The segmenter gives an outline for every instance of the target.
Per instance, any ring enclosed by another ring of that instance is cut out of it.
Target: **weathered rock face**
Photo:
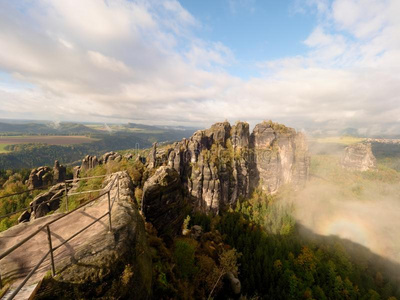
[[[151,252],[147,240],[143,218],[138,211],[137,204],[133,197],[134,192],[132,182],[127,172],[119,172],[110,176],[104,181],[107,186],[113,181],[115,175],[119,175],[119,195],[112,206],[112,233],[108,229],[108,217],[95,224],[70,241],[65,249],[56,257],[56,264],[57,276],[53,277],[44,276],[49,269],[49,265],[36,271],[38,280],[45,277],[34,299],[151,299],[152,277],[153,273]],[[93,205],[87,206],[58,221],[58,226],[52,225],[51,230],[55,242],[57,237],[70,237],[79,230],[91,223],[94,219],[108,211],[108,202],[106,194]],[[12,253],[16,256],[10,258],[9,263],[2,262],[2,270],[3,280],[7,275],[23,277],[27,274],[22,274],[22,270],[26,273],[31,269],[25,266],[33,266],[42,256],[44,251],[48,251],[47,239],[45,234],[37,234],[37,240],[27,241],[27,250],[17,250]],[[44,224],[58,218],[60,214],[53,214],[29,223],[20,224],[0,233],[0,239],[9,241],[13,237],[22,235],[21,239]],[[111,191],[111,197],[118,195],[116,185]],[[1,252],[11,246],[0,243]],[[19,264],[13,263],[18,260]]]
[[[151,222],[158,232],[160,236],[176,236],[181,230],[181,229],[185,215],[184,214],[185,202],[183,196],[183,191],[181,181],[178,172],[172,168],[163,165],[162,167],[158,168],[155,174],[147,180],[143,188],[142,211],[147,221]]]
[[[106,164],[112,161],[120,162],[122,160],[122,156],[119,154],[115,152],[106,152],[101,158],[99,162],[101,164]]]
[[[84,170],[91,169],[95,168],[99,163],[97,158],[96,156],[86,155],[82,162],[80,170]]]
[[[41,166],[43,167],[36,168],[31,171],[27,184],[30,189],[36,188],[48,185],[52,183],[53,179],[53,174],[51,168],[50,168],[46,166]]]
[[[66,179],[66,167],[60,164],[58,160],[56,160],[53,169],[53,182],[54,184],[62,182]]]
[[[308,170],[309,162],[308,148],[305,137],[302,133],[298,133],[293,129],[269,122],[264,122],[255,126],[251,137],[251,141],[255,156],[252,180],[254,185],[260,183],[261,188],[271,194],[276,193],[281,186],[285,184],[292,183],[297,187],[305,183],[308,177]]]
[[[38,168],[33,169],[30,174],[27,184],[29,189],[38,188],[44,186],[58,183],[63,182],[66,178],[66,167],[60,164],[58,160],[56,160],[53,169],[46,166],[42,166]]]
[[[65,192],[65,185],[61,183],[55,185],[51,187],[49,191],[40,194],[33,199],[30,203],[30,209],[24,212],[19,216],[18,221],[20,223],[29,221],[35,219],[40,218],[46,215],[51,211],[57,210],[60,206],[61,201],[63,196]]]
[[[185,139],[169,148],[160,150],[153,148],[149,160],[148,167],[155,168],[166,164],[177,171],[185,190],[195,207],[205,212],[209,211],[218,212],[236,204],[239,197],[248,197],[252,189],[259,185],[268,193],[275,194],[282,185],[290,183],[296,188],[304,185],[308,177],[309,159],[307,143],[304,135],[284,126],[270,122],[264,122],[256,126],[250,136],[249,123],[239,122],[232,127],[228,122],[214,124],[210,129],[197,131],[189,140]]]
[[[80,167],[75,167],[74,170],[74,179],[78,177],[81,171],[85,171],[86,170],[95,168],[98,165],[103,165],[108,163],[112,161],[120,162],[123,158],[122,155],[112,151],[113,152],[108,152],[103,155],[99,160],[97,157],[98,156],[86,155],[84,158]],[[129,159],[131,158],[126,158]]]
[[[376,168],[376,159],[373,154],[370,143],[359,143],[357,144],[351,145],[345,148],[345,151],[341,161],[342,166],[347,169],[354,171],[365,171]]]

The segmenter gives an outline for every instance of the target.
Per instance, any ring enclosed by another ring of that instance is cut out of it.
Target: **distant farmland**
[[[0,152],[8,152],[3,148],[7,145],[23,144],[32,143],[36,143],[52,145],[66,145],[77,144],[88,143],[98,140],[94,139],[84,136],[0,136]]]

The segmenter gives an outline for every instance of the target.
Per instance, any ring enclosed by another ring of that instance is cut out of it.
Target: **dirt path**
[[[14,278],[11,288],[15,288],[49,250],[49,247],[46,230],[42,230],[31,239],[0,261],[0,273],[3,280],[9,278]],[[72,213],[68,216],[50,225],[51,235],[53,248],[59,245],[64,241],[90,223],[108,211],[108,197],[105,195],[98,200]],[[63,264],[74,261],[74,254],[84,242],[94,235],[109,230],[108,225],[108,215],[100,221],[96,223],[73,239],[58,249],[54,252],[55,266],[57,272],[57,263],[63,262]],[[59,217],[61,214],[57,213],[27,223],[23,223],[11,228],[4,232],[0,233],[0,253],[2,253],[45,224]],[[39,281],[46,273],[50,271],[50,254],[26,284],[31,285]],[[116,185],[111,191],[111,200],[117,193]]]

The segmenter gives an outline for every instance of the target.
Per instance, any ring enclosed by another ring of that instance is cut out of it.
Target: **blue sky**
[[[280,0],[253,1],[249,0],[235,1],[224,0],[220,1],[206,0],[202,1],[194,0],[180,0],[182,5],[203,24],[195,32],[203,39],[221,42],[232,50],[236,60],[227,68],[229,72],[242,78],[258,76],[257,62],[277,59],[288,56],[303,55],[308,51],[308,47],[303,43],[316,24],[317,17],[313,12],[303,13],[297,12],[294,1]]]
[[[400,0],[292,0],[282,1],[232,0],[74,0],[0,1],[0,118],[45,119],[59,121],[134,122],[149,124],[208,126],[215,122],[243,120],[251,124],[270,119],[300,129],[307,128],[337,130],[352,126],[364,133],[399,133],[400,126]]]

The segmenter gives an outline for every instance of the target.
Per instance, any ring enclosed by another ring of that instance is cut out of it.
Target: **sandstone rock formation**
[[[376,168],[376,159],[373,154],[370,143],[358,143],[349,146],[345,148],[344,154],[342,158],[341,163],[343,167],[349,170],[356,171],[365,171]]]
[[[66,179],[66,167],[60,164],[58,160],[56,160],[53,169],[46,166],[42,166],[38,168],[33,169],[30,174],[29,178],[27,182],[28,188],[32,189],[57,183],[62,182]]]
[[[58,292],[68,290],[70,299],[94,297],[96,295],[105,298],[109,298],[108,294],[113,295],[118,294],[121,299],[150,299],[152,282],[152,260],[147,242],[143,219],[138,211],[136,202],[133,197],[134,189],[132,182],[127,172],[119,172],[106,178],[105,185],[110,184],[115,176],[120,176],[120,199],[114,203],[112,214],[113,233],[108,232],[107,228],[91,236],[76,252],[73,259],[65,261],[63,271],[58,275],[56,280],[49,283],[52,287],[51,291],[42,288],[43,294],[47,297],[57,297]],[[128,264],[132,273],[127,282],[121,283],[121,277]],[[112,286],[103,284],[111,278],[115,280]],[[67,286],[75,287],[67,290]],[[134,292],[130,288],[134,286]]]
[[[40,218],[48,214],[49,212],[57,210],[60,206],[61,201],[63,196],[65,192],[65,184],[60,183],[51,187],[49,191],[40,194],[35,197],[29,204],[30,208],[22,213],[19,217],[18,220],[19,223],[26,222],[35,219]]]
[[[51,168],[50,168],[46,166],[41,166],[41,167],[33,169],[30,174],[27,184],[30,189],[37,188],[51,184],[53,180],[53,176]]]
[[[98,165],[103,165],[108,163],[112,161],[120,162],[121,161],[123,157],[119,154],[115,152],[111,151],[106,153],[99,159],[95,156],[90,155],[86,155],[83,159],[80,168],[79,166],[74,168],[73,175],[74,173],[74,179],[78,178],[81,172],[86,170],[93,169]],[[125,158],[128,159],[130,158]]]
[[[82,162],[80,170],[84,170],[91,169],[95,168],[99,163],[97,157],[95,156],[90,155],[86,155]]]
[[[172,237],[180,233],[185,215],[185,205],[181,181],[177,171],[170,167],[164,166],[158,168],[154,175],[146,181],[143,190],[142,207],[142,211],[147,221],[151,222],[152,224],[157,230],[160,236],[170,236]]]
[[[56,160],[53,169],[53,182],[54,184],[59,183],[65,181],[66,177],[66,167],[60,164],[58,160]]]
[[[236,204],[239,197],[248,197],[253,189],[260,185],[263,190],[271,194],[276,193],[282,185],[291,183],[295,188],[304,185],[308,177],[309,163],[308,146],[304,135],[290,128],[269,121],[258,124],[250,135],[248,123],[240,122],[232,126],[227,122],[213,124],[210,129],[197,131],[190,139],[185,139],[166,148],[158,149],[154,146],[150,154],[148,167],[156,168],[162,165],[167,165],[177,171],[182,183],[194,206],[200,210],[218,212]]]
[[[105,181],[106,189],[113,180],[116,175],[120,176],[119,195],[116,199],[112,208],[112,232],[109,231],[107,216],[71,240],[55,253],[55,258],[57,277],[44,276],[50,270],[49,259],[45,260],[42,265],[27,284],[28,285],[44,278],[40,288],[34,299],[150,299],[152,283],[152,259],[146,236],[143,219],[138,210],[136,202],[133,197],[133,185],[127,172],[120,172],[109,176]],[[15,279],[14,287],[19,283],[48,250],[47,235],[39,233],[27,243],[2,260],[2,276],[3,280]],[[94,203],[78,210],[50,225],[54,247],[83,228],[108,211],[108,199],[106,194]],[[0,233],[0,251],[2,252],[14,245],[16,240],[24,239],[39,227],[58,218],[60,214],[56,213],[30,222],[20,224]],[[116,185],[111,191],[112,200],[118,194]]]
[[[99,163],[102,164],[107,164],[109,162],[113,161],[120,162],[122,159],[122,155],[121,155],[117,153],[112,151],[113,152],[108,152],[104,154],[101,158]]]
[[[308,167],[310,162],[308,154],[308,149],[305,137],[302,133],[297,133],[294,129],[290,128],[270,122],[265,122],[256,125],[251,136],[251,145],[254,150],[255,158],[254,163],[255,163],[253,183],[261,183],[261,187],[269,193],[273,194],[277,192],[280,186],[284,184],[292,183],[296,186],[303,184],[307,180],[308,174]]]

